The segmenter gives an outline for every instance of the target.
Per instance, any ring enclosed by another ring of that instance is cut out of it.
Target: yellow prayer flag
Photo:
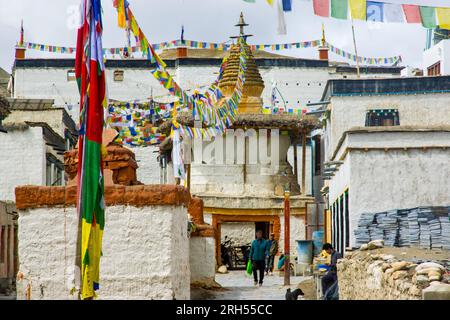
[[[366,20],[366,15],[367,9],[366,4],[366,0],[349,0],[350,9],[351,13],[351,17],[354,19],[362,20]]]
[[[269,5],[273,5],[273,1],[275,0],[267,0],[267,1]]]
[[[124,2],[123,0],[119,0],[118,2],[117,0],[118,19],[118,26],[121,28],[126,28],[126,24],[125,7]]]
[[[438,19],[438,24],[440,28],[450,30],[450,8],[440,8],[439,6],[436,10]]]

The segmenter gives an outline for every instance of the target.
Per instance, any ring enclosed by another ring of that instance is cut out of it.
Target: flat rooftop
[[[322,98],[322,101],[326,101],[335,96],[350,96],[373,95],[415,94],[424,93],[437,93],[450,92],[450,76],[434,76],[432,77],[413,77],[391,78],[359,79],[335,79],[327,81]]]

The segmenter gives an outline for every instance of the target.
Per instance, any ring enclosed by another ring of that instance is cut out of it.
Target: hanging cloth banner
[[[400,56],[389,57],[381,58],[372,58],[357,56],[355,54],[349,53],[332,45],[328,43],[326,43],[326,45],[330,50],[332,52],[347,59],[355,62],[358,60],[359,63],[370,65],[383,64],[391,64],[391,65],[402,61],[402,57]]]
[[[438,7],[403,4],[391,3],[387,2],[362,0],[313,0],[313,7],[315,15],[323,17],[332,17],[338,19],[351,19],[381,22],[419,23],[423,24],[423,27],[431,29],[437,27],[450,30],[450,7]]]

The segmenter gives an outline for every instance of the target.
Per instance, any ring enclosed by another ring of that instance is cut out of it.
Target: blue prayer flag
[[[384,8],[384,4],[379,2],[370,1],[366,1],[367,5],[366,4],[367,10],[367,15],[366,17],[367,21],[382,22],[383,22],[384,12],[383,14]]]

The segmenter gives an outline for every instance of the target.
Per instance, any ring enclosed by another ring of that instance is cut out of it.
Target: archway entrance
[[[263,236],[267,239],[271,233],[274,233],[275,239],[280,240],[280,219],[278,215],[230,215],[212,214],[212,223],[213,227],[217,230],[216,235],[216,245],[215,249],[216,255],[216,262],[219,267],[222,263],[221,253],[222,235],[222,225],[226,223],[234,223],[238,222],[245,223],[249,222],[254,223],[254,228],[251,237],[252,241],[255,236],[255,231],[259,229],[263,231]]]

